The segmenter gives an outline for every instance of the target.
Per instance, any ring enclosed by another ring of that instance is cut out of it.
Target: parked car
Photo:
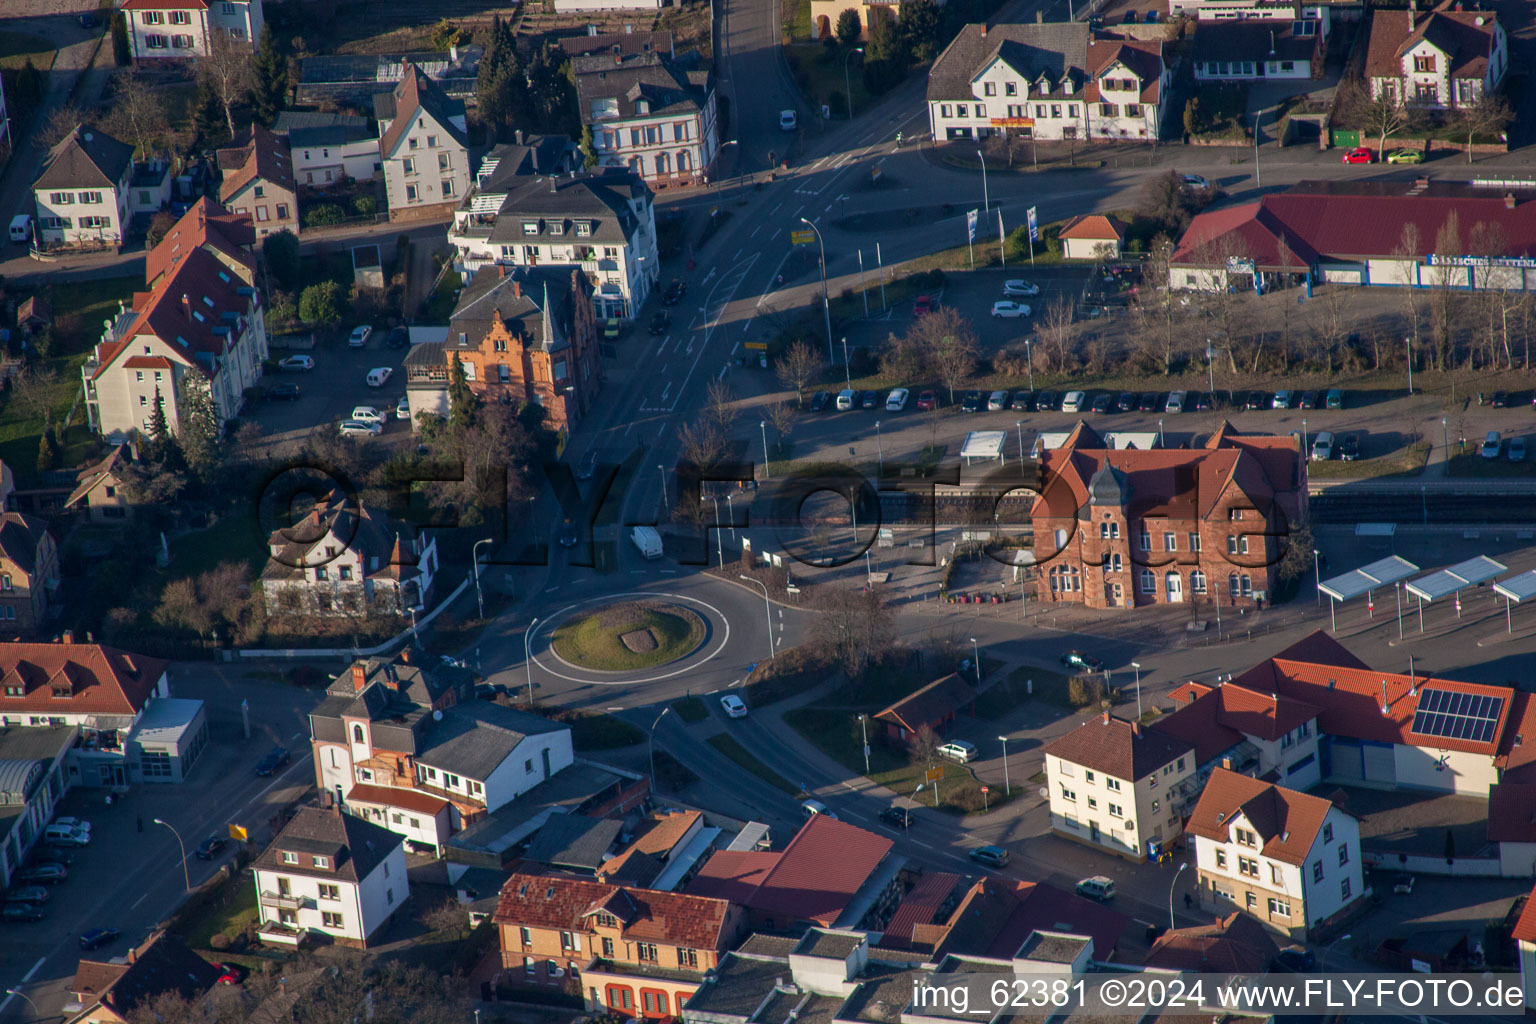
[[[1359,458],[1359,437],[1358,433],[1350,432],[1339,437],[1338,444],[1338,454],[1340,459],[1344,461],[1353,461]]]
[[[290,372],[309,371],[314,369],[315,363],[314,358],[308,355],[292,355],[279,360],[277,364],[279,370]]]
[[[228,839],[218,835],[210,835],[200,842],[193,854],[199,859],[211,860],[228,846]]]
[[[1424,151],[1410,148],[1403,148],[1392,151],[1387,157],[1387,162],[1391,164],[1421,164],[1424,160]]]
[[[1122,392],[1119,397],[1116,407],[1118,411],[1123,412],[1135,411],[1138,403],[1138,398],[1136,394],[1132,392]]]
[[[669,330],[671,323],[671,317],[669,312],[665,310],[659,310],[651,318],[648,329],[649,333],[654,336],[663,335]]]
[[[1060,662],[1066,669],[1082,672],[1101,672],[1105,668],[1103,663],[1100,659],[1075,649],[1067,652],[1061,656]]]
[[[1486,459],[1492,459],[1497,458],[1502,448],[1501,432],[1495,430],[1487,433],[1481,448],[1481,456]]]
[[[220,972],[217,983],[221,985],[233,985],[241,983],[248,974],[248,969],[240,965],[232,963],[225,964],[219,963],[214,963],[210,965]]]
[[[1035,407],[1034,392],[1027,390],[1020,390],[1013,393],[1010,403],[1011,411],[1028,412],[1033,412]]]
[[[1327,461],[1332,458],[1334,445],[1334,435],[1328,431],[1321,431],[1316,436],[1313,442],[1310,457],[1312,461]]]
[[[1040,292],[1039,286],[1029,281],[1018,279],[1005,281],[1003,288],[1003,295],[1011,297],[1036,297]]]
[[[270,401],[297,401],[301,396],[301,392],[299,387],[296,383],[286,382],[274,385],[266,391],[264,397]]]
[[[402,395],[396,404],[394,411],[396,420],[409,421],[411,418],[411,410],[408,396]]]
[[[1038,392],[1036,399],[1036,410],[1040,412],[1048,412],[1057,411],[1060,407],[1060,398],[1057,392],[1050,390]]]
[[[720,703],[728,717],[735,719],[748,717],[749,712],[748,707],[740,697],[734,694],[728,694],[720,698]]]
[[[1217,395],[1213,393],[1197,391],[1191,393],[1188,399],[1188,406],[1196,411],[1209,411],[1216,408]]]
[[[932,390],[924,390],[918,397],[916,404],[917,411],[928,411],[936,408],[938,401],[936,393]]]
[[[93,950],[112,943],[116,942],[120,935],[117,929],[106,927],[99,927],[86,930],[79,937],[79,945],[82,950]]]
[[[1010,400],[1009,392],[1005,390],[998,390],[992,392],[989,396],[987,406],[987,410],[993,412],[1006,410]]]
[[[63,816],[54,819],[53,824],[60,826],[77,829],[88,834],[92,831],[92,823],[88,820],[73,816]]]
[[[386,384],[392,375],[393,371],[391,367],[377,367],[368,371],[365,379],[368,387],[381,388]]]
[[[567,515],[562,521],[558,529],[556,538],[559,546],[563,548],[568,549],[576,547],[581,539],[578,527],[574,519]]]
[[[289,763],[290,755],[287,749],[281,746],[276,746],[265,755],[258,763],[255,769],[257,775],[265,777],[274,775],[278,769]]]
[[[1526,458],[1527,451],[1524,437],[1516,437],[1510,438],[1507,454],[1507,458],[1512,462],[1523,462]]]
[[[68,878],[69,872],[68,868],[61,864],[39,864],[22,869],[16,877],[19,882],[27,884],[56,884]]]
[[[1394,894],[1410,895],[1414,890],[1416,878],[1412,874],[1402,873],[1394,877],[1393,886]]]
[[[409,338],[409,329],[401,325],[392,328],[386,339],[385,345],[386,349],[396,350],[408,348],[410,343]]]
[[[1303,410],[1312,410],[1317,408],[1318,393],[1315,389],[1303,392],[1297,404],[1297,408]]]
[[[1107,392],[1096,394],[1090,405],[1090,411],[1094,413],[1106,413],[1111,411],[1113,403],[1113,395]]]
[[[1347,151],[1343,154],[1342,163],[1347,164],[1370,164],[1374,162],[1374,154],[1367,147],[1357,147]]]
[[[343,436],[377,436],[382,434],[383,430],[381,423],[355,420],[347,420],[341,422],[338,427],[339,434]]]
[[[779,120],[779,126],[782,131],[794,131],[797,126],[797,112],[793,109],[785,109],[780,111]]]
[[[1344,401],[1344,393],[1342,389],[1336,388],[1328,389],[1325,400],[1325,406],[1329,409],[1342,409]]]
[[[661,301],[664,306],[671,307],[677,305],[685,294],[687,290],[685,282],[678,278],[674,278],[669,283],[662,296]]]
[[[937,308],[937,304],[931,296],[927,295],[919,295],[914,301],[912,313],[914,320],[932,312]]]
[[[1283,972],[1298,973],[1311,973],[1317,969],[1317,959],[1314,953],[1302,946],[1287,946],[1277,952],[1272,963],[1272,969]]]
[[[1113,879],[1100,875],[1079,880],[1074,887],[1077,895],[1103,902],[1108,902],[1114,898],[1116,890],[1116,885]]]
[[[373,406],[356,406],[352,411],[349,419],[366,423],[383,424],[388,418],[386,413]]]
[[[67,826],[52,824],[44,831],[44,843],[55,846],[85,846],[90,844],[91,840],[90,832]]]
[[[970,858],[984,865],[997,868],[1005,867],[1009,859],[1009,852],[1004,848],[994,845],[988,845],[971,849],[968,854]]]
[[[1138,410],[1144,412],[1154,412],[1158,410],[1162,404],[1160,393],[1154,392],[1148,392],[1140,395],[1137,406]]]
[[[825,391],[816,391],[813,396],[810,405],[810,412],[820,412],[825,411],[829,404],[831,395]]]
[[[36,905],[24,903],[7,903],[0,912],[0,918],[8,920],[33,922],[43,920],[47,914],[42,907]]]
[[[1245,408],[1249,410],[1263,409],[1269,406],[1272,397],[1266,392],[1262,391],[1250,391],[1246,400]]]
[[[1200,189],[1206,189],[1210,188],[1208,180],[1197,174],[1187,173],[1182,176],[1183,184],[1191,188]]]
[[[887,412],[897,412],[905,410],[908,400],[910,391],[906,388],[895,388],[890,391],[886,399],[885,408]]]
[[[618,318],[610,317],[605,320],[603,328],[603,338],[607,341],[615,341],[620,337],[621,329],[621,323]]]
[[[807,799],[801,803],[803,815],[808,819],[819,815],[823,815],[837,821],[838,816],[821,801],[814,799]]]
[[[994,302],[990,314],[995,318],[1012,318],[1027,317],[1031,315],[1031,306],[1009,300]]]
[[[365,346],[371,337],[373,330],[372,326],[366,325],[361,325],[353,329],[348,338],[348,346],[354,348],[360,348]]]
[[[51,892],[45,887],[38,885],[31,885],[12,889],[6,894],[5,899],[6,903],[26,903],[38,905],[48,902],[51,897]]]
[[[1168,413],[1179,413],[1183,412],[1186,406],[1186,401],[1188,397],[1188,393],[1184,391],[1173,391],[1169,395],[1164,407],[1164,411]]]
[[[911,818],[911,808],[899,807],[892,805],[881,810],[878,815],[879,820],[896,828],[906,829],[910,826]]]
[[[1493,393],[1491,401],[1492,408],[1507,408],[1509,404],[1509,395],[1507,391],[1503,390],[1498,390]]]
[[[962,400],[961,407],[963,412],[979,412],[984,409],[986,402],[986,394],[979,390],[973,390],[966,393]]]
[[[1087,397],[1085,392],[1077,390],[1067,392],[1064,396],[1059,410],[1067,413],[1077,413],[1082,411]],[[1047,392],[1046,396],[1054,393]]]
[[[858,393],[850,389],[844,389],[838,392],[836,399],[836,409],[839,411],[850,411],[856,408],[858,403]]]
[[[867,390],[861,394],[860,407],[867,410],[879,409],[880,404],[880,396],[877,391]]]
[[[979,751],[975,745],[966,741],[957,740],[944,743],[936,749],[939,756],[964,764],[975,758]]]
[[[1272,401],[1272,408],[1277,409],[1290,409],[1293,398],[1293,393],[1288,390],[1279,390],[1274,393]]]

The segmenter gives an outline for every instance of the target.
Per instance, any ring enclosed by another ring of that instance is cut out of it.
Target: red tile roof
[[[1218,973],[1248,973],[1266,970],[1278,951],[1277,944],[1262,925],[1246,914],[1235,911],[1212,924],[1165,932],[1155,940],[1144,961],[1145,966],[1164,969]]]
[[[757,854],[756,857],[776,857],[751,892],[744,892],[748,877],[756,874],[767,860],[738,860],[755,855],[738,853],[717,865],[725,851],[715,854],[689,886],[689,892],[730,892],[732,901],[769,913],[828,926],[834,924],[853,896],[880,865],[894,845],[892,840],[825,815],[814,815],[805,824],[780,854]]]
[[[380,141],[380,152],[386,159],[392,157],[401,139],[422,112],[432,117],[453,140],[463,146],[466,141],[461,131],[450,119],[449,107],[450,101],[443,89],[414,64],[407,64],[403,77],[393,90],[394,114],[384,135]]]
[[[1517,691],[1513,694],[1512,703],[1496,763],[1501,770],[1501,782],[1536,782],[1536,741],[1536,701],[1529,692]]]
[[[725,932],[730,905],[727,901],[686,894],[623,887],[573,878],[519,873],[509,877],[501,890],[494,919],[498,925],[538,927],[550,929],[584,931],[590,927],[589,914],[607,911],[620,921],[621,933],[626,940],[662,943],[689,948],[723,951],[736,937]]]
[[[1115,778],[1133,782],[1153,773],[1179,757],[1194,752],[1194,744],[1169,734],[1139,727],[1105,712],[1045,746],[1044,753]]]
[[[1126,225],[1117,218],[1103,215],[1072,216],[1057,233],[1059,238],[1095,240],[1114,240],[1123,242],[1126,236]]]
[[[1527,898],[1525,906],[1512,931],[1512,938],[1522,942],[1536,943],[1536,890]]]
[[[1536,842],[1536,783],[1501,781],[1489,788],[1489,799],[1487,811],[1487,838],[1489,842],[1510,842],[1529,843]]]
[[[254,230],[249,217],[231,213],[207,197],[202,197],[177,221],[161,241],[146,255],[145,280],[152,284],[163,274],[172,269],[188,251],[200,247],[211,247],[242,265],[253,275],[256,268],[255,258],[249,250],[254,243]]]
[[[411,810],[435,817],[440,812],[450,806],[449,801],[417,790],[366,784],[355,784],[346,797],[347,803],[365,803]]]
[[[1233,683],[1209,689],[1169,716],[1158,720],[1151,727],[1187,741],[1195,746],[1197,762],[1204,763],[1241,741],[1244,735],[1266,740],[1275,740],[1318,717],[1319,708],[1284,696],[1256,691]]]
[[[141,355],[131,357],[122,363],[124,367],[132,369],[156,369],[167,370],[172,367],[172,363],[167,357],[159,356],[145,356]]]
[[[1366,59],[1366,77],[1402,79],[1402,58],[1422,41],[1427,41],[1448,58],[1449,70],[1452,77],[1481,79],[1486,75],[1498,24],[1497,13],[1485,9],[1462,11],[1455,0],[1444,0],[1435,10],[1423,12],[1378,9],[1373,13]]]
[[[1259,837],[1263,856],[1295,865],[1302,864],[1316,839],[1333,804],[1328,801],[1217,767],[1207,782],[1186,827],[1187,832],[1221,843],[1228,842],[1233,821],[1240,813]]]
[[[947,915],[945,908],[962,876],[945,872],[928,872],[906,894],[893,913],[884,931],[881,944],[889,948],[911,949],[914,927],[935,923],[941,913]]]
[[[922,687],[877,713],[874,717],[915,733],[924,726],[935,727],[962,709],[973,705],[976,694],[975,687],[960,675],[952,672]]]
[[[205,10],[209,8],[205,0],[126,0],[120,6],[120,10]]]
[[[167,662],[96,644],[34,643],[4,643],[0,645],[0,687],[23,687],[22,696],[0,696],[0,711],[53,713],[135,715],[142,709],[167,669]],[[66,686],[72,695],[67,698],[54,695],[55,683],[63,693]]]
[[[690,894],[723,899],[745,905],[783,854],[779,852],[742,851],[720,850],[712,854],[688,885],[687,890]]]
[[[688,810],[664,812],[648,821],[650,825],[634,841],[629,849],[642,853],[666,856],[702,818],[701,812]]]
[[[1087,51],[1088,69],[1094,80],[1089,84],[1085,98],[1087,102],[1100,102],[1099,76],[1118,60],[1139,79],[1141,85],[1139,102],[1146,104],[1159,103],[1163,68],[1161,41],[1132,39],[1121,39],[1103,39],[1090,42]]]
[[[1011,958],[1034,931],[1055,931],[1092,937],[1094,958],[1102,960],[1112,959],[1115,950],[1132,921],[1131,917],[1103,905],[1045,883],[987,878],[977,882],[950,917],[949,926],[938,946],[940,953]]]
[[[227,202],[251,184],[259,179],[290,192],[295,188],[291,156],[288,142],[259,125],[252,125],[247,135],[230,149],[219,151],[221,167],[225,167],[225,174],[220,190],[221,201]],[[228,157],[239,161],[237,166],[232,167],[224,163]]]

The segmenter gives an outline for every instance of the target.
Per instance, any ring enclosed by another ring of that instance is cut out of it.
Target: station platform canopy
[[[1337,601],[1348,601],[1377,589],[1406,579],[1419,571],[1419,567],[1398,556],[1394,555],[1322,582],[1319,588],[1322,593]]]
[[[959,455],[969,463],[972,460],[1001,460],[1007,436],[1007,431],[974,431],[967,434]]]
[[[1508,567],[1487,556],[1480,555],[1453,566],[1431,573],[1406,585],[1407,592],[1423,601],[1433,602],[1437,598],[1442,598],[1458,592],[1464,588],[1486,582],[1506,571]]]

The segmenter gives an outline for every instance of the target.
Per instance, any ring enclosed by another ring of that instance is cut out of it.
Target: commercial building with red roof
[[[1268,599],[1278,581],[1278,568],[1291,527],[1306,521],[1305,464],[1294,437],[1245,435],[1224,422],[1201,447],[1189,449],[1112,450],[1095,430],[1080,421],[1062,446],[1042,453],[1040,493],[1030,511],[1040,569],[1035,586],[1035,600],[1079,604],[1092,608],[1128,608],[1157,604],[1193,603],[1251,607]]]
[[[1426,179],[1390,181],[1306,181],[1256,201],[1213,209],[1197,215],[1180,238],[1170,263],[1169,286],[1183,290],[1254,289],[1270,290],[1303,282],[1520,291],[1536,288],[1536,190]]]
[[[1214,687],[1188,682],[1169,695],[1180,707],[1172,714],[1158,719],[1150,728],[1193,743],[1198,766],[1192,785],[1198,791],[1214,767],[1221,766],[1304,790],[1322,781],[1318,748],[1320,733],[1317,722],[1320,709],[1303,701],[1230,683]]]
[[[706,862],[686,888],[688,893],[726,899],[746,907],[753,929],[787,931],[810,924],[832,927],[858,927],[872,911],[883,913],[895,905],[899,897],[899,876],[906,859],[894,854],[892,840],[825,815],[813,815],[782,851],[769,853],[718,851]]]
[[[701,896],[621,886],[564,876],[515,873],[503,885],[493,919],[500,934],[504,983],[519,987],[560,988],[577,978],[589,1012],[611,1011],[625,1017],[675,1017],[728,950],[746,933],[746,913],[729,901]]]
[[[1125,243],[1127,225],[1116,216],[1094,214],[1069,218],[1059,230],[1057,236],[1063,244],[1065,256],[1070,259],[1098,260],[1119,258],[1121,246]]]
[[[262,0],[123,0],[119,7],[125,16],[132,56],[139,61],[190,61],[209,55],[216,33],[235,47],[248,50],[256,46],[265,23]]]
[[[942,732],[961,710],[973,713],[976,689],[972,682],[956,673],[949,674],[929,683],[877,713],[872,717],[883,725],[889,738],[901,742],[912,742],[925,729],[936,736]]]
[[[1198,898],[1203,908],[1222,915],[1239,909],[1271,929],[1301,940],[1352,911],[1357,901],[1365,897],[1357,820],[1329,801],[1218,767],[1208,779],[1186,827],[1195,842]]]
[[[1161,859],[1183,831],[1183,814],[1195,791],[1188,785],[1196,769],[1194,744],[1171,734],[1143,728],[1139,723],[1124,721],[1104,712],[1044,747],[1052,832],[1132,860]]]

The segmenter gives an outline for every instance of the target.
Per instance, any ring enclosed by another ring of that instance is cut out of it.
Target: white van
[[[1094,876],[1077,882],[1075,888],[1078,895],[1097,900],[1101,902],[1107,902],[1115,897],[1115,881],[1105,876]]]
[[[89,845],[91,837],[89,832],[68,825],[52,824],[45,830],[44,841],[50,844],[80,846]]]
[[[822,802],[814,799],[808,799],[802,803],[802,810],[807,820],[820,814],[837,821],[837,815]]]
[[[836,409],[839,411],[848,411],[854,409],[858,400],[858,393],[851,389],[844,389],[839,392],[836,399]]]
[[[977,755],[978,749],[975,745],[965,741],[956,740],[943,744],[937,749],[937,753],[941,756],[958,762],[962,764],[967,763]]]
[[[1332,457],[1334,435],[1328,431],[1321,431],[1316,436],[1313,443],[1310,458],[1314,461],[1329,461]]]
[[[10,224],[10,239],[15,242],[29,243],[32,239],[32,219],[30,215],[22,214],[13,218]]]

